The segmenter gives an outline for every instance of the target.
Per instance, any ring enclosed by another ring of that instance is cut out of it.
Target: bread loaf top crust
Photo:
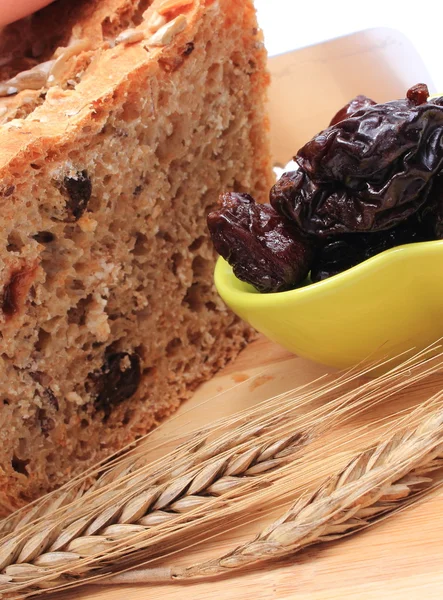
[[[0,97],[0,118],[9,119],[11,114],[28,112],[27,105],[36,107],[23,118],[13,118],[0,126],[0,197],[8,198],[14,191],[14,173],[21,173],[35,160],[44,156],[48,161],[80,136],[92,136],[101,130],[104,115],[112,108],[113,98],[119,95],[120,87],[128,78],[137,79],[140,72],[155,77],[159,70],[172,71],[178,68],[193,50],[193,39],[202,14],[216,8],[220,2],[226,5],[222,13],[225,20],[220,29],[228,35],[230,18],[236,2],[219,0],[155,0],[140,14],[147,0],[90,0],[71,4],[80,5],[77,17],[70,12],[66,18],[60,43],[67,44],[56,49],[43,67],[49,74],[47,81],[39,90],[24,89],[13,95]],[[61,16],[60,9],[68,6],[65,0],[60,0],[42,11],[36,30],[50,32],[56,26],[54,19]],[[14,87],[14,81],[21,85],[19,73],[9,78],[3,86]],[[264,80],[257,85],[267,86],[267,73],[255,74]],[[257,36],[257,50],[264,46],[260,32],[255,32]],[[21,29],[20,41],[27,22],[13,25]],[[125,22],[134,26],[119,31]],[[79,75],[74,72],[77,68],[84,71]],[[31,86],[38,87],[38,83],[32,81]],[[39,71],[38,64],[33,70]]]

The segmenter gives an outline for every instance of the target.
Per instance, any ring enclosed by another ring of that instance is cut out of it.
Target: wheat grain
[[[49,518],[51,500],[38,501],[31,510],[8,519],[0,551],[0,593],[20,593],[20,597],[48,587],[78,585],[97,575],[109,574],[110,569],[123,568],[152,556],[161,541],[165,551],[174,544],[174,535],[181,531],[190,539],[200,525],[215,528],[221,517],[249,514],[265,498],[266,506],[274,501],[287,500],[308,481],[309,459],[319,460],[323,449],[312,452],[304,468],[297,455],[311,438],[388,397],[441,371],[443,361],[441,356],[418,367],[410,360],[383,377],[362,384],[344,393],[346,386],[357,381],[364,371],[317,382],[312,386],[304,386],[292,393],[268,400],[253,409],[223,420],[192,436],[173,452],[153,463],[147,463],[145,447],[136,445],[134,454],[116,457],[107,465],[98,466],[94,473],[101,476],[96,482],[91,480],[92,472],[49,497],[58,507]],[[339,465],[342,458],[338,454],[334,458]],[[264,493],[263,488],[268,485],[272,487]],[[320,402],[319,406],[312,408],[312,403]],[[357,526],[353,520],[349,530]]]
[[[59,522],[46,524],[44,528],[30,537],[21,535],[11,538],[0,550],[0,567],[9,579],[8,588],[14,583],[36,585],[42,577],[63,573],[76,574],[86,572],[81,559],[104,554],[115,548],[115,542],[130,544],[136,538],[158,524],[173,520],[178,515],[192,515],[209,509],[214,510],[217,504],[223,507],[226,502],[217,490],[212,494],[207,490],[217,483],[223,487],[223,482],[228,478],[230,485],[224,488],[224,494],[233,497],[243,486],[254,482],[255,486],[260,486],[260,478],[288,463],[308,440],[309,435],[293,434],[276,443],[266,443],[239,453],[236,448],[231,454],[205,466],[193,469],[191,473],[178,477],[167,485],[144,491],[124,503],[106,508],[94,518],[90,516],[77,520],[63,528]],[[0,587],[0,592],[6,591]]]
[[[134,487],[135,472],[140,468],[140,476],[147,482],[155,483],[155,476],[162,472],[166,477],[172,477],[186,471],[190,467],[192,455],[197,464],[235,446],[239,446],[248,439],[261,435],[267,427],[278,432],[276,428],[285,416],[292,426],[307,427],[312,423],[320,431],[323,418],[325,427],[330,427],[333,419],[340,423],[359,409],[366,409],[379,400],[384,399],[439,371],[443,361],[442,354],[429,359],[426,369],[426,358],[434,353],[439,346],[433,345],[385,374],[343,395],[343,391],[348,385],[353,384],[379,366],[370,366],[338,376],[329,377],[325,376],[298,388],[264,401],[251,410],[247,410],[213,424],[204,431],[198,432],[162,460],[149,464],[149,473],[146,468],[146,455],[150,449],[145,447],[151,433],[89,470],[85,474],[54,492],[18,511],[0,522],[0,538],[24,527],[36,520],[44,520],[48,514],[62,519],[67,512],[72,512],[71,503],[88,492],[88,502],[93,502],[91,492],[105,488],[118,492],[116,483],[128,488]],[[300,415],[295,414],[294,406],[298,411],[316,400],[321,401],[319,408]],[[339,397],[330,407],[325,403],[335,394]],[[207,443],[213,434],[221,434],[215,443]],[[202,408],[215,398],[211,398],[196,408]],[[172,469],[167,466],[172,464],[176,466]],[[65,511],[59,509],[67,506]]]
[[[441,478],[433,476],[435,470],[443,466],[443,408],[430,415],[425,416],[416,427],[397,434],[356,455],[339,474],[327,480],[311,496],[301,498],[280,518],[274,522],[255,538],[221,557],[185,568],[175,567],[162,571],[165,580],[190,579],[221,575],[265,560],[287,557],[313,544],[335,540],[367,527],[371,524],[413,502],[417,496],[443,482]],[[108,584],[130,582],[159,581],[158,569],[145,569],[124,573],[99,582]]]

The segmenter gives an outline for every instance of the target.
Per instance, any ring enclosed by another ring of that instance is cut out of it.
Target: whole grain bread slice
[[[214,254],[206,233],[205,218],[223,190],[250,191],[262,199],[271,182],[265,97],[268,80],[266,56],[252,1],[222,0],[60,0],[32,17],[7,27],[1,34],[0,89],[0,239],[0,511],[8,512],[59,484],[149,430],[172,411],[201,383],[234,357],[254,333],[233,316],[216,296],[212,281]]]

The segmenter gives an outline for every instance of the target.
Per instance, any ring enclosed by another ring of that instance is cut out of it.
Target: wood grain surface
[[[313,547],[288,560],[271,563],[227,577],[193,583],[179,583],[107,587],[83,587],[72,592],[50,596],[55,600],[108,600],[157,598],[164,600],[205,600],[212,597],[229,600],[249,599],[254,600],[289,599],[298,600],[391,599],[406,600],[443,599],[443,492],[442,492],[366,531],[340,541]],[[275,344],[261,338],[243,351],[236,362],[198,390],[193,399],[182,406],[176,419],[172,419],[157,431],[153,439],[162,440],[181,432],[190,431],[215,419],[253,405],[263,399],[311,380],[326,372],[325,368],[292,356]],[[204,543],[202,547],[171,558],[162,564],[188,565],[199,560],[215,556],[230,550],[256,533],[268,522],[269,517],[265,517],[262,522],[252,524]],[[373,411],[366,416],[368,423],[375,415]]]

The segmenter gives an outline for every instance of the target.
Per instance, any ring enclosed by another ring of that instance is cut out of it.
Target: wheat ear
[[[199,521],[206,525],[216,523],[217,517],[243,510],[249,510],[261,501],[259,484],[275,484],[282,479],[281,466],[287,464],[291,480],[283,481],[282,497],[288,498],[297,486],[294,476],[301,464],[293,458],[309,435],[294,432],[300,431],[300,425],[313,427],[316,433],[335,422],[348,419],[357,412],[441,370],[441,356],[418,373],[413,365],[404,365],[387,376],[368,382],[322,407],[301,415],[297,411],[312,401],[330,397],[341,391],[342,385],[355,380],[359,373],[310,389],[299,389],[297,394],[269,400],[253,410],[222,421],[218,425],[198,434],[182,448],[153,465],[147,464],[141,448],[134,464],[141,460],[141,467],[131,465],[131,457],[116,462],[87,492],[84,498],[78,499],[56,511],[56,518],[47,519],[40,515],[36,522],[3,537],[0,558],[4,571],[0,578],[0,593],[19,593],[20,598],[46,587],[77,585],[90,581],[90,576],[101,575],[116,567],[124,568],[126,563],[155,555],[155,544],[181,531],[192,535]],[[208,496],[206,491],[224,479],[225,489]],[[225,433],[213,441],[213,436],[224,429]],[[123,519],[125,509],[130,514],[132,518]]]
[[[335,376],[323,376],[317,380],[285,393],[266,400],[255,407],[214,423],[203,431],[195,433],[191,439],[183,443],[172,453],[168,453],[163,459],[147,465],[145,456],[152,449],[144,447],[152,432],[113,456],[105,460],[64,486],[14,513],[0,521],[0,539],[29,526],[38,519],[44,523],[48,516],[62,518],[72,510],[71,503],[88,493],[88,502],[92,504],[91,495],[95,490],[106,488],[109,496],[114,492],[117,498],[122,488],[132,489],[136,483],[138,475],[154,485],[158,472],[169,477],[180,471],[184,472],[189,468],[190,457],[194,455],[194,465],[214,456],[219,452],[239,445],[250,435],[254,438],[265,427],[270,428],[285,418],[293,424],[298,420],[300,429],[314,424],[317,430],[321,429],[320,424],[327,428],[332,425],[332,419],[341,422],[359,409],[365,410],[375,403],[438,372],[443,364],[443,354],[435,355],[438,345],[431,346],[380,376],[342,395],[348,384],[354,384],[362,377],[369,374],[380,365],[370,365]],[[316,400],[324,400],[319,408],[297,417],[294,412]],[[339,402],[333,402],[332,411],[325,404],[334,394],[340,397]],[[209,443],[211,435],[218,434],[224,429],[225,433],[214,443]],[[242,429],[242,422],[249,423],[250,428]],[[170,468],[171,464],[176,465],[172,473]]]
[[[313,544],[335,540],[360,530],[411,503],[420,495],[440,482],[432,473],[443,465],[443,408],[433,414],[422,419],[416,427],[397,434],[356,455],[339,474],[326,480],[314,494],[300,499],[280,518],[274,522],[255,538],[221,557],[184,568],[178,567],[129,571],[101,580],[100,584],[113,584],[167,580],[181,580],[221,575],[266,560],[287,557]]]
[[[228,455],[175,479],[169,484],[148,489],[119,505],[113,505],[96,516],[81,518],[62,529],[55,523],[28,538],[21,535],[7,539],[0,551],[0,568],[4,570],[0,577],[0,592],[14,592],[14,582],[22,589],[25,582],[27,587],[39,582],[43,577],[45,585],[64,583],[61,571],[70,574],[85,574],[90,570],[83,560],[110,550],[118,543],[125,543],[130,548],[135,537],[155,526],[173,520],[180,515],[189,515],[188,520],[192,520],[195,511],[215,510],[217,504],[223,506],[244,485],[259,484],[263,477],[290,461],[308,439],[306,435],[292,434],[271,444],[267,442],[240,452],[236,449]],[[46,581],[52,570],[56,580]]]

